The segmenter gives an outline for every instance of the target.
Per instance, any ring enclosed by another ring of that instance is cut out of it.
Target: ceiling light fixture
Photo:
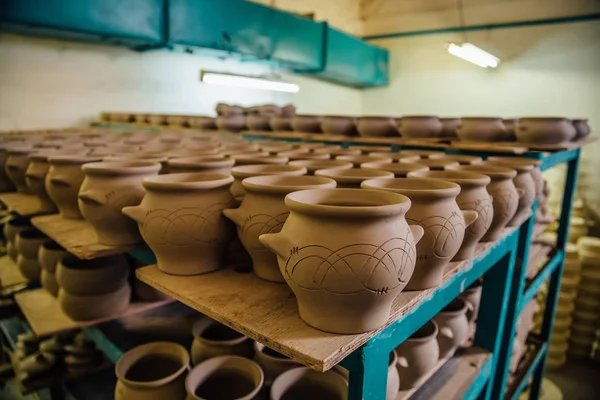
[[[484,68],[489,68],[487,67],[496,68],[500,63],[500,59],[484,50],[470,43],[464,43],[460,45],[452,43],[449,43],[447,47],[449,53]]]
[[[240,75],[228,74],[206,71],[201,71],[201,81],[205,83],[222,86],[237,87],[285,92],[296,93],[299,91],[299,85],[292,83],[279,80],[269,79],[262,77],[253,77]]]

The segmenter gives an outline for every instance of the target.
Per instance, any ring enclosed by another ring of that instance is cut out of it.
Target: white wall
[[[266,65],[163,51],[138,53],[124,48],[31,38],[0,33],[0,130],[61,127],[90,122],[102,111],[160,112],[214,115],[214,105],[220,101],[245,105],[251,105],[270,102],[278,104],[294,103],[302,113],[360,114],[361,110],[361,91],[295,75],[284,77],[300,84],[301,89],[298,95],[259,90],[248,90],[205,85],[198,80],[201,69],[252,74],[259,74],[271,71]]]

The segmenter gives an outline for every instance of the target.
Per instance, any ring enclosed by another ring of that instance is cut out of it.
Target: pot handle
[[[441,329],[440,327],[440,336],[450,339],[452,339],[454,338],[454,334],[452,330],[450,328],[446,327],[442,327]]]
[[[518,198],[521,199],[525,194],[525,190],[521,188],[516,188],[518,194]]]
[[[241,214],[239,208],[232,208],[230,209],[223,209],[223,215],[230,220],[235,224],[238,226],[242,226],[244,222],[244,218]]]
[[[473,210],[463,210],[460,212],[462,212],[465,222],[465,228],[469,226],[473,223],[478,219],[478,212]]]
[[[409,364],[407,358],[403,356],[401,356],[397,354],[397,365],[401,368],[405,368],[403,369],[409,368]]]
[[[139,205],[137,206],[133,206],[123,207],[121,211],[124,214],[135,221],[139,223],[143,223],[145,218],[146,213],[145,208]]]
[[[289,257],[291,253],[291,249],[295,246],[281,233],[273,233],[271,234],[263,234],[259,236],[259,241],[267,248],[277,255],[283,258]]]
[[[80,200],[84,203],[88,205],[95,206],[101,206],[106,204],[106,198],[97,193],[93,192],[82,192],[78,194],[78,199]]]
[[[409,227],[411,231],[415,241],[415,244],[419,242],[422,238],[424,234],[424,229],[419,225],[409,225]]]

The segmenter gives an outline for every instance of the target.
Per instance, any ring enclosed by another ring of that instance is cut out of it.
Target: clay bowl
[[[322,169],[329,169],[334,168],[349,169],[353,167],[353,165],[351,162],[339,160],[297,160],[289,162],[289,165],[297,166],[306,168],[308,175],[314,175],[315,171]]]
[[[236,163],[234,159],[222,157],[188,157],[184,158],[174,158],[169,160],[167,164],[171,173],[198,172],[205,172],[229,174],[231,167]]]
[[[460,162],[456,161],[442,158],[440,159],[423,159],[419,160],[419,163],[428,166],[430,170],[435,171],[442,171],[447,168],[450,167],[458,166]]]
[[[288,163],[289,159],[288,157],[279,156],[261,155],[249,155],[244,154],[240,155],[233,155],[232,157],[235,161],[235,166],[248,165],[262,164],[281,165]]]
[[[324,117],[321,127],[322,131],[326,133],[345,135],[352,136],[356,135],[356,118],[349,116],[335,116],[329,115]]]
[[[576,131],[576,134],[573,140],[580,140],[588,136],[591,132],[587,119],[576,119],[572,120],[573,125]]]
[[[377,162],[372,162],[364,163],[360,165],[361,168],[374,169],[378,170],[387,171],[393,173],[396,178],[402,178],[406,177],[408,173],[416,171],[429,171],[429,167],[423,164],[417,163],[404,162],[398,163],[375,161]]]
[[[246,125],[249,130],[264,131],[271,131],[270,121],[270,117],[262,115],[248,115],[246,118]]]
[[[417,156],[421,159],[435,159],[444,157],[445,153],[443,151],[427,150],[400,150],[399,152],[401,157],[412,156],[410,157]]]
[[[489,142],[506,141],[510,139],[510,135],[505,126],[502,118],[496,117],[463,117],[461,126],[456,129],[456,133],[460,140],[482,142]]]
[[[348,155],[361,155],[361,153],[360,149],[347,148],[347,149],[343,148],[337,149],[328,149],[330,150],[318,148],[311,151],[317,154],[328,154],[331,159],[335,159],[337,156]]]
[[[217,129],[216,125],[216,121],[214,117],[200,116],[188,116],[188,122],[189,126],[196,129],[207,130],[215,130]]]
[[[418,162],[421,157],[417,155],[404,155],[399,152],[385,151],[383,152],[379,151],[368,153],[369,156],[382,157],[387,158],[391,158],[395,162]]]
[[[461,165],[469,165],[478,164],[482,162],[483,161],[481,157],[464,155],[453,155],[445,154],[442,159],[445,160],[449,160],[458,162]]]
[[[58,295],[58,299],[62,309],[68,316],[77,321],[83,321],[99,319],[108,317],[112,315],[116,315],[124,311],[129,304],[131,293],[130,285],[127,283],[115,291],[107,294],[88,296],[80,296],[71,294],[61,288]]]
[[[361,164],[365,163],[374,162],[386,162],[391,163],[393,159],[384,157],[376,156],[354,155],[347,155],[345,156],[336,156],[336,160],[351,162],[355,168],[360,168]]]
[[[218,129],[225,131],[238,132],[246,128],[246,116],[242,115],[236,115],[218,116],[215,122]]]
[[[569,119],[561,117],[529,117],[520,119],[515,134],[519,142],[539,144],[559,144],[568,142],[575,138],[577,134],[576,129],[573,124]]]
[[[353,168],[347,169],[334,168],[330,169],[324,169],[315,171],[314,175],[327,177],[336,180],[338,188],[360,188],[362,182],[369,179],[382,178],[394,178],[394,174],[391,172],[381,170],[362,168]]]
[[[397,128],[395,119],[391,117],[381,116],[368,116],[364,117],[361,117],[357,120],[356,125],[357,130],[360,136],[367,137],[380,137],[399,136],[399,132]]]
[[[269,123],[271,130],[276,131],[290,131],[292,130],[291,123],[291,118],[288,116],[274,116],[269,119]]]
[[[48,237],[38,230],[36,229],[21,230],[16,236],[15,243],[18,253],[28,259],[37,260],[38,256],[38,251],[40,247],[48,238]]]
[[[440,133],[440,137],[450,137],[448,138],[456,137],[456,129],[460,126],[462,122],[462,118],[440,118],[440,122],[442,123],[442,129]]]
[[[441,136],[442,128],[442,124],[437,116],[404,116],[397,122],[398,128],[402,137],[419,139],[420,138],[432,138]]]
[[[85,260],[70,255],[61,259],[58,263],[56,271],[56,278],[61,288],[71,294],[81,296],[89,296],[100,295],[116,291],[127,282],[129,271],[129,266],[125,257],[117,255]]]
[[[299,132],[316,132],[314,133],[322,132],[321,125],[323,121],[323,117],[319,115],[303,115],[297,114],[291,118],[291,122],[290,124],[293,130]]]

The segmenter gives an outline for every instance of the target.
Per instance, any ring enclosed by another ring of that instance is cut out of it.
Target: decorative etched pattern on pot
[[[454,256],[456,249],[463,242],[465,227],[464,218],[458,212],[454,211],[448,216],[431,216],[422,220],[418,220],[406,217],[408,224],[417,224],[423,227],[425,231],[423,239],[423,243],[428,242],[426,245],[432,249],[432,255],[438,258],[448,258]],[[419,254],[417,260],[424,261],[430,258],[430,254]]]
[[[246,234],[258,237],[263,234],[280,232],[280,231],[289,215],[289,211],[272,216],[268,214],[258,214],[250,215],[246,217],[243,224],[240,229],[241,229],[242,234]],[[264,246],[257,240],[248,244],[250,248],[263,250]]]

